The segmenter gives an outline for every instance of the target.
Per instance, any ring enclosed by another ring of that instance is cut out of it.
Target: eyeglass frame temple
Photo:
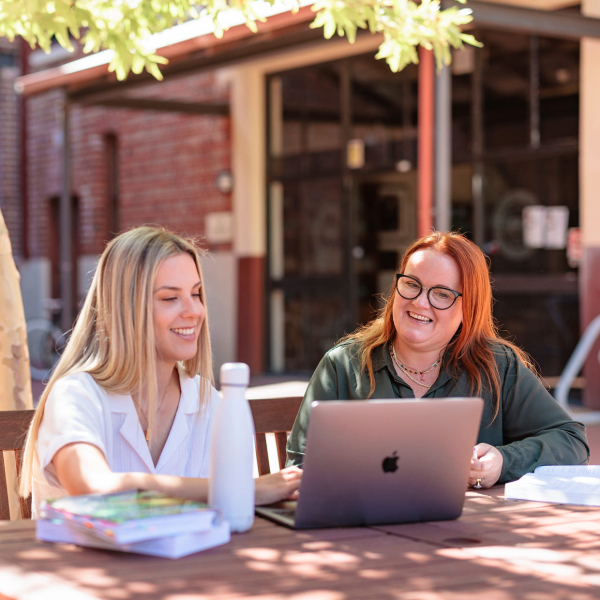
[[[451,289],[440,286],[434,286],[431,288],[424,287],[422,283],[415,278],[411,276],[400,273],[396,273],[396,286],[395,284],[396,292],[403,298],[409,300],[413,300],[419,297],[423,290],[427,290],[427,299],[431,306],[437,310],[447,310],[452,307],[455,303],[458,297],[462,297],[463,294]],[[431,301],[429,297],[429,293],[431,289],[437,289],[435,288],[444,290],[450,292],[454,295],[454,299],[451,305],[445,308],[439,308],[434,305]],[[401,277],[405,277],[410,279],[414,281],[420,285],[421,289],[417,295],[412,298],[406,298],[399,293],[398,287],[398,283]]]

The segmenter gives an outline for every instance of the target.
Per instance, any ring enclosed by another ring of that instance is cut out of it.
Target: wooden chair
[[[266,433],[274,433],[275,437],[279,464],[281,468],[285,467],[287,435],[292,427],[302,400],[301,396],[295,397],[259,399],[249,400],[256,432],[256,449],[259,475],[270,473],[269,459],[267,450]],[[2,451],[14,451],[17,463],[17,472],[19,472],[22,459],[22,453],[28,429],[34,414],[34,410],[0,411],[0,520],[10,519],[5,468]],[[21,500],[21,515],[23,519],[31,518],[31,497]]]
[[[0,411],[0,520],[6,520],[10,518],[8,496],[7,483],[3,451],[14,451],[17,465],[17,475],[19,474],[22,461],[22,454],[28,429],[34,414],[35,410],[22,410],[20,411]],[[20,498],[21,514],[23,519],[31,519],[31,497],[26,499]]]
[[[259,475],[271,473],[265,433],[275,433],[275,438],[280,469],[284,467],[286,462],[286,447],[288,433],[292,427],[302,401],[302,396],[295,397],[256,399],[249,400],[254,422],[256,434],[256,449]]]

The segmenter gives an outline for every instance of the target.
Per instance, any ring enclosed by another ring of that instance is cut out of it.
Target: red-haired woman
[[[380,316],[345,338],[324,356],[313,375],[288,442],[288,464],[302,464],[310,406],[313,400],[347,399],[430,398],[481,396],[485,402],[477,449],[478,460],[472,460],[469,484],[487,487],[516,479],[542,465],[569,464],[585,464],[590,456],[583,425],[572,421],[546,390],[534,372],[526,355],[517,347],[499,337],[492,315],[492,294],[486,258],[477,246],[460,234],[435,232],[416,241],[406,250]]]

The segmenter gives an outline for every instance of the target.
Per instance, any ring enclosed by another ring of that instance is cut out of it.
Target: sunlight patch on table
[[[510,560],[525,560],[539,562],[559,563],[564,561],[568,558],[565,553],[543,548],[529,548],[505,546],[488,546],[490,547],[474,548],[470,547],[465,550],[482,558],[486,558]]]
[[[141,581],[133,581],[125,584],[126,589],[130,592],[136,594],[146,594],[155,592],[157,590],[157,586],[149,582]]]
[[[251,570],[259,572],[277,572],[280,567],[276,564],[270,562],[262,561],[257,561],[251,560],[246,563],[246,567]]]
[[[272,548],[256,547],[258,548],[247,548],[241,549],[236,551],[235,554],[239,556],[256,560],[261,561],[275,561],[279,560],[281,553],[280,551]]]
[[[362,578],[373,580],[377,580],[386,579],[392,576],[392,572],[388,570],[368,569],[362,569],[358,571],[358,576]]]
[[[591,570],[600,571],[600,556],[596,555],[597,556],[585,556],[576,558],[574,562],[587,569]]]
[[[429,562],[431,559],[431,557],[427,555],[422,553],[412,552],[406,552],[405,557],[412,562],[415,562],[419,564],[423,564]]]
[[[62,600],[96,600],[98,599],[84,592],[58,582],[51,577],[46,575],[33,573],[28,569],[22,569],[18,567],[7,566],[9,567],[0,567],[0,593],[8,597],[13,597],[28,600],[45,600],[56,598]]]
[[[66,575],[74,581],[83,583],[87,586],[92,586],[100,588],[109,588],[113,586],[119,587],[120,583],[118,578],[108,575],[105,569],[95,568],[77,568],[77,569],[67,566],[60,569],[59,572]]]
[[[289,564],[296,564],[300,563],[307,564],[326,564],[330,566],[338,565],[339,566],[353,565],[359,562],[359,559],[355,556],[347,553],[331,551],[323,551],[316,554],[312,554],[300,552],[287,552],[284,558],[284,561]]]
[[[318,541],[306,542],[302,544],[302,548],[308,550],[314,551],[319,550],[325,550],[333,547],[333,543],[328,541],[323,541],[322,540]]]

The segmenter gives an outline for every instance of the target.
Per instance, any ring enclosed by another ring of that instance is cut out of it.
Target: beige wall
[[[580,121],[580,223],[582,235],[582,261],[579,278],[580,292],[580,310],[582,330],[600,313],[600,110],[600,80],[598,76],[598,66],[600,62],[600,40],[582,39],[581,44]],[[600,341],[597,341],[589,354],[583,371],[585,376],[584,403],[591,408],[600,409],[600,370],[598,366],[598,354],[600,350]],[[582,13],[589,17],[600,18],[600,0],[583,0],[582,5]]]
[[[581,46],[580,123],[580,220],[582,232],[582,242],[584,246],[600,246],[600,109],[600,77],[598,77],[598,65],[600,65],[600,40],[592,39],[582,39]],[[585,0],[582,4],[582,11],[586,16],[600,18],[600,0]]]

